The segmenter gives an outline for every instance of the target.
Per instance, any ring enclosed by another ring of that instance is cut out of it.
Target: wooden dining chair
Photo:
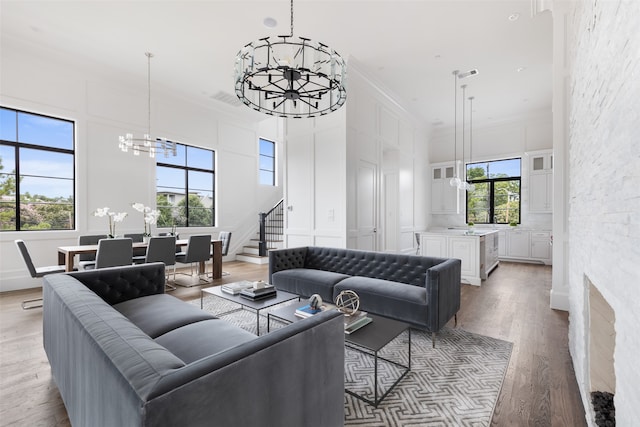
[[[35,267],[29,252],[23,240],[18,239],[14,241],[26,265],[31,277],[36,278],[40,278],[46,275],[65,272],[65,265],[55,265],[39,267]],[[42,304],[31,305],[34,303],[42,302],[42,298],[38,298],[22,301],[21,306],[25,310],[42,307]]]

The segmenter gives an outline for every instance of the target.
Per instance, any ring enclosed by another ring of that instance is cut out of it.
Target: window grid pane
[[[0,107],[0,230],[5,231],[38,230],[69,230],[75,228],[75,199],[74,122],[67,120]]]
[[[521,196],[521,181],[520,177],[521,167],[521,158],[466,164],[467,181],[474,184],[475,190],[467,193],[467,221],[479,224],[508,224],[514,221],[520,224]]]
[[[160,213],[157,223],[158,228],[177,227],[209,227],[214,226],[215,200],[214,186],[215,180],[215,151],[177,143],[177,150],[180,154],[178,159],[157,159],[157,183],[156,206]]]
[[[274,142],[260,138],[259,141],[259,183],[262,185],[276,186],[275,175],[275,142]]]

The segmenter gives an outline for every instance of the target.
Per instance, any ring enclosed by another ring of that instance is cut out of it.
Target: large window
[[[467,192],[467,222],[473,222],[477,224],[487,224],[494,223],[499,224],[520,223],[521,202],[521,158],[467,164],[467,181],[475,186],[475,190]]]
[[[160,213],[157,224],[158,227],[197,227],[214,226],[215,212],[215,199],[214,195],[215,181],[215,152],[211,150],[189,146],[182,144],[177,144],[177,155],[166,158],[158,157],[157,164],[157,208]]]
[[[260,138],[259,141],[259,180],[260,184],[265,185],[275,186],[276,182],[275,165],[276,167],[275,156],[275,143],[271,141]]]
[[[74,179],[75,175],[74,148],[74,123],[71,121],[0,107],[0,231],[42,230],[70,230],[75,228]]]

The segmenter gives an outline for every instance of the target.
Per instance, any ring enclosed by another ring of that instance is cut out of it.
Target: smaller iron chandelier
[[[141,138],[135,138],[132,133],[128,133],[124,136],[119,136],[119,148],[124,152],[132,151],[135,156],[139,156],[141,152],[148,153],[149,157],[154,158],[157,152],[162,152],[166,158],[170,155],[176,156],[176,143],[162,139],[151,138],[151,91],[150,68],[150,61],[153,56],[151,52],[146,52],[148,67],[148,122],[147,133]]]
[[[325,115],[338,109],[346,102],[346,63],[336,51],[324,44],[302,37],[293,38],[293,0],[291,0],[291,34],[286,36],[278,36],[276,41],[266,37],[245,45],[237,54],[235,66],[235,92],[239,99],[246,105],[260,112],[276,116],[298,118]]]

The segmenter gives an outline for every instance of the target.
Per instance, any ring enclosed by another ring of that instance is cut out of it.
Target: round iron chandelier
[[[302,37],[293,37],[293,0],[291,0],[291,34],[273,39],[266,37],[245,45],[237,54],[235,65],[235,92],[239,99],[246,105],[257,111],[274,116],[297,118],[314,117],[328,114],[340,108],[346,102],[346,63],[338,53],[327,45]]]

